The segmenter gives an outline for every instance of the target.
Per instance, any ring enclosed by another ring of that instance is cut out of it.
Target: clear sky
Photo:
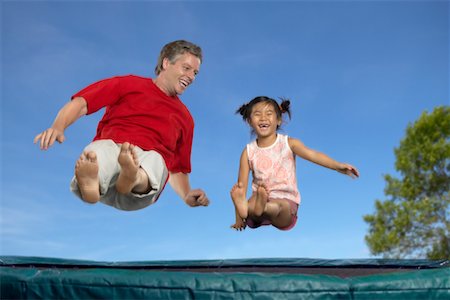
[[[1,1],[1,243],[0,254],[115,261],[289,257],[335,259],[372,257],[364,240],[368,227],[362,216],[373,213],[375,199],[384,199],[384,174],[396,175],[394,149],[404,136],[406,127],[424,112],[449,103],[449,1],[117,1]],[[191,111],[196,123],[192,160],[191,184],[206,191],[212,203],[208,208],[188,208],[168,186],[156,204],[139,211],[123,212],[102,204],[88,205],[75,198],[69,190],[75,162],[85,146],[91,141],[103,112],[82,118],[66,130],[66,141],[43,153],[33,142],[34,135],[50,126],[58,111],[75,92],[98,80],[118,75],[135,74],[151,78],[162,45],[177,39],[186,39],[200,45],[205,54],[197,81],[180,97]],[[300,159],[297,160],[297,173],[302,200],[297,227],[285,233],[270,227],[236,232],[230,229],[235,214],[228,192],[237,179],[239,156],[244,146],[253,139],[249,128],[234,111],[242,104],[259,95],[291,98],[292,119],[284,124],[282,132],[302,140],[307,146],[325,153],[337,160],[354,164],[362,175],[356,180]]]

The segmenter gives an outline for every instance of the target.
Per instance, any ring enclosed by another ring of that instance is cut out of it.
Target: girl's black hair
[[[285,98],[280,98],[281,102],[280,104],[275,100],[271,98],[264,96],[258,96],[253,99],[249,102],[241,106],[236,112],[236,114],[240,114],[244,121],[249,121],[253,106],[260,102],[264,102],[270,104],[272,104],[275,110],[278,119],[282,120],[282,114],[286,112],[291,119],[290,104],[290,100]]]

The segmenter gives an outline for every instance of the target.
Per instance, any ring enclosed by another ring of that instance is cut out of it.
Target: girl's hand
[[[237,219],[235,224],[231,225],[231,228],[236,229],[234,230],[240,231],[245,230],[246,226],[246,224],[244,220],[239,218],[240,219]]]
[[[359,176],[359,172],[356,168],[349,164],[344,163],[340,163],[336,169],[336,171],[349,176],[353,178],[358,178]]]

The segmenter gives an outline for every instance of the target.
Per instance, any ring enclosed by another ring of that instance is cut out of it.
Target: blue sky
[[[393,148],[398,146],[408,124],[415,121],[422,113],[441,105],[449,105],[449,1],[443,1],[170,1],[1,1],[1,8],[1,100],[1,189],[0,254],[114,261],[287,257],[336,259],[372,257],[364,241],[368,228],[362,215],[373,213],[375,199],[384,199],[384,174],[395,174]],[[95,81],[117,75],[134,74],[151,77],[161,46],[176,39],[187,39],[200,45],[204,52],[204,60],[195,83],[181,97],[195,118],[196,125],[192,159],[191,185],[206,190],[211,202],[208,208],[188,208],[168,186],[156,204],[140,211],[123,212],[102,204],[88,205],[75,198],[69,190],[74,164],[82,150],[92,139],[102,112],[81,119],[66,130],[66,143],[42,153],[32,141],[36,134],[50,126],[59,109],[80,89]],[[240,105],[259,95],[291,98],[292,119],[284,124],[282,132],[302,140],[307,146],[323,152],[337,160],[353,164],[360,170],[361,178],[354,180],[301,159],[297,159],[297,172],[302,201],[297,226],[287,233],[270,227],[240,232],[230,230],[235,215],[228,192],[237,178],[239,156],[244,146],[252,139],[249,128],[234,112]]]

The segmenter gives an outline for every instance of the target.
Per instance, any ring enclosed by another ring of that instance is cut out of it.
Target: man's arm
[[[82,116],[87,114],[87,103],[85,99],[81,97],[76,97],[65,105],[58,113],[51,127],[47,129],[39,134],[34,138],[34,143],[40,142],[40,148],[43,150],[47,150],[51,146],[52,146],[56,140],[60,143],[64,142],[65,139],[64,134],[65,129],[73,123]]]
[[[192,207],[201,206],[209,206],[209,200],[206,195],[205,192],[200,189],[191,189],[189,181],[189,175],[181,172],[177,173],[170,173],[169,178],[169,183],[174,190],[184,201],[188,205]]]

